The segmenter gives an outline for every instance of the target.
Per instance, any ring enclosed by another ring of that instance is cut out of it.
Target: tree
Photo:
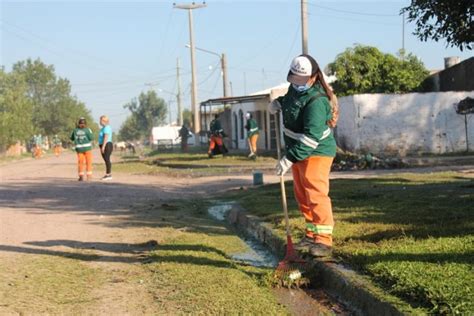
[[[32,106],[32,115],[31,119],[34,128],[34,132],[46,135],[53,135],[58,134],[62,140],[68,140],[71,130],[76,124],[79,117],[85,117],[88,122],[88,126],[96,133],[98,130],[98,125],[94,122],[90,112],[84,104],[71,95],[71,88],[68,80],[56,76],[53,66],[44,64],[40,59],[34,60],[28,59],[25,61],[20,61],[13,65],[12,74],[21,77],[26,83],[26,95],[31,102]]]
[[[332,85],[336,93],[340,95],[349,95],[361,93],[399,93],[415,91],[426,77],[429,73],[425,68],[422,62],[415,56],[411,54],[405,55],[403,60],[391,54],[385,54],[374,47],[357,45],[352,48],[348,48],[342,53],[337,56],[334,62],[328,65],[329,73],[335,75],[337,79]]]
[[[128,123],[127,128],[133,127],[141,136],[145,137],[149,136],[153,127],[164,123],[167,113],[167,107],[165,101],[157,96],[156,92],[151,90],[145,93],[141,93],[138,98],[133,100],[125,105],[124,108],[129,109],[133,118]],[[135,131],[131,134],[134,135]]]
[[[19,141],[25,141],[29,139],[33,130],[32,117],[32,104],[26,95],[27,89],[27,85],[23,78],[17,75],[5,73],[1,67],[0,70],[0,152],[5,150],[11,145]]]
[[[141,138],[141,133],[139,129],[138,125],[135,119],[135,116],[132,115],[127,117],[127,118],[122,124],[119,131],[119,139],[122,141],[132,141],[137,140]]]
[[[416,28],[413,34],[423,41],[430,39],[437,41],[442,38],[446,38],[447,46],[453,46],[458,47],[461,51],[465,48],[469,50],[473,50],[474,34],[474,21],[473,17],[474,11],[474,2],[471,0],[444,1],[422,0],[412,0],[409,6],[402,8],[401,13],[408,13],[408,22],[416,22]]]

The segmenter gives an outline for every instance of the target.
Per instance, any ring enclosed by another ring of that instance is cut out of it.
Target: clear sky
[[[73,93],[91,109],[95,119],[104,114],[110,115],[113,128],[116,132],[128,113],[122,106],[151,87],[170,104],[172,119],[176,120],[176,103],[174,94],[177,90],[176,69],[177,58],[181,64],[181,84],[185,109],[190,107],[190,94],[191,72],[189,49],[184,46],[189,43],[188,11],[173,8],[173,1],[42,1],[0,0],[0,63],[9,71],[15,62],[29,58],[40,58],[44,63],[54,65],[57,75],[70,80]],[[220,54],[225,53],[227,57],[229,80],[232,84],[232,93],[236,96],[261,90],[285,82],[290,60],[301,52],[300,0],[268,1],[239,1],[209,0],[206,7],[193,11],[195,46]],[[383,52],[395,54],[402,46],[402,20],[398,10],[409,4],[409,0],[373,1],[324,1],[308,0],[309,50],[323,68],[334,60],[337,55],[356,43],[378,47]],[[405,49],[421,58],[428,69],[443,69],[446,56],[460,56],[463,61],[474,53],[446,47],[446,42],[421,42],[412,34],[413,24],[405,24]],[[218,56],[196,50],[198,93],[199,102],[224,95]]]

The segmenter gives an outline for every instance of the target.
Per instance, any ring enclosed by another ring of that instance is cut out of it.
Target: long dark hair
[[[304,54],[300,56],[306,56],[310,61],[312,65],[312,72],[311,77],[316,76],[316,80],[314,84],[319,82],[323,88],[330,102],[331,106],[332,118],[325,123],[330,127],[333,128],[337,125],[337,123],[339,116],[339,107],[337,98],[329,84],[325,81],[324,76],[318,64],[315,59],[311,55]]]

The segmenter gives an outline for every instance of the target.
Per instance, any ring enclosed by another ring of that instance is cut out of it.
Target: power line
[[[329,7],[323,6],[316,4],[312,3],[308,3],[309,5],[323,9],[332,11],[344,13],[349,14],[359,15],[368,16],[387,17],[392,17],[399,16],[399,14],[386,14],[370,13],[353,11],[337,9]]]
[[[308,13],[308,15],[312,16],[325,17],[342,20],[347,21],[352,21],[360,23],[375,24],[379,25],[392,26],[399,26],[399,24],[391,23],[386,23],[374,21],[364,20],[357,19],[345,17],[336,16],[332,15],[321,14],[317,13],[316,14],[312,13]]]

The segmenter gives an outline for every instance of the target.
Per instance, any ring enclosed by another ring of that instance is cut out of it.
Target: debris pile
[[[392,157],[385,158],[376,156],[371,153],[363,154],[357,154],[342,150],[338,148],[338,150],[332,166],[332,171],[349,171],[354,170],[377,169],[391,169],[404,168],[409,166],[400,158]]]

